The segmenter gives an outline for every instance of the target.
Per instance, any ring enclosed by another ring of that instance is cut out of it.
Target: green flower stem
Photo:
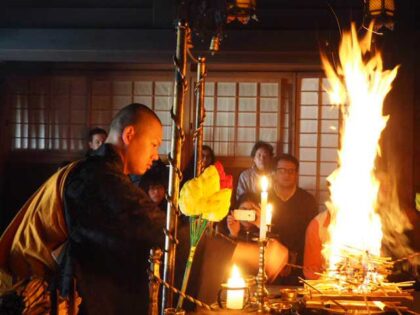
[[[207,219],[202,219],[201,216],[196,216],[194,217],[190,217],[190,247],[189,256],[187,261],[183,279],[181,290],[181,292],[185,293],[187,288],[191,270],[197,246],[203,235],[208,223]],[[180,295],[178,302],[177,309],[182,309],[184,298]]]

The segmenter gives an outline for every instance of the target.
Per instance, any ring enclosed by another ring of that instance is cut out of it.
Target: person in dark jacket
[[[130,104],[119,111],[112,121],[109,134],[104,144],[83,160],[72,163],[55,173],[27,203],[8,228],[0,241],[0,267],[17,279],[24,279],[30,277],[40,277],[48,283],[50,287],[56,287],[64,298],[70,295],[74,277],[76,279],[77,293],[81,298],[80,314],[145,314],[147,309],[147,258],[150,248],[157,246],[163,247],[165,216],[156,206],[143,190],[133,185],[129,179],[127,174],[144,174],[158,156],[158,149],[162,140],[162,125],[156,114],[145,105],[137,104]]]

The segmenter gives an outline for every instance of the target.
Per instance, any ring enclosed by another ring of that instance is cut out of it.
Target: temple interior
[[[236,208],[240,174],[254,164],[252,153],[255,143],[262,141],[273,148],[272,156],[293,155],[299,163],[297,185],[313,196],[319,213],[327,209],[326,203],[330,198],[328,176],[340,165],[338,152],[344,141],[340,136],[344,119],[339,107],[333,107],[325,88],[328,81],[321,58],[321,53],[335,66],[340,62],[338,52],[342,34],[355,25],[357,34],[369,32],[369,23],[373,16],[369,6],[377,2],[378,7],[389,1],[359,0],[287,0],[211,1],[202,0],[180,1],[156,0],[64,0],[57,2],[42,0],[3,0],[0,5],[0,225],[2,231],[41,184],[66,163],[86,158],[90,129],[101,128],[108,132],[111,121],[120,109],[131,103],[141,103],[153,110],[160,119],[163,129],[162,142],[157,153],[169,171],[168,155],[173,141],[171,109],[177,100],[176,79],[177,23],[183,19],[191,27],[187,45],[190,55],[185,63],[185,82],[188,87],[185,92],[181,126],[185,134],[179,158],[180,168],[186,173],[192,170],[196,116],[197,57],[204,57],[207,70],[204,80],[204,99],[205,116],[201,143],[212,149],[216,159],[232,177],[231,211]],[[414,252],[420,252],[420,60],[420,2],[415,0],[395,1],[392,13],[381,13],[371,37],[375,52],[380,52],[384,69],[399,68],[383,104],[383,115],[390,117],[379,138],[380,156],[375,159],[376,168],[390,177],[399,207],[412,225],[406,237]],[[413,276],[416,282],[416,291],[420,288],[418,274]]]

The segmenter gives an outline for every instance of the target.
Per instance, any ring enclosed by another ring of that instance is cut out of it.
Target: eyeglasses
[[[278,168],[275,170],[281,174],[286,174],[286,173],[290,175],[294,174],[298,171],[294,168],[290,169],[282,168]]]

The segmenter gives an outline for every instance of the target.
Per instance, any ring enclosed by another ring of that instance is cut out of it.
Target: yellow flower
[[[217,222],[222,220],[228,213],[229,209],[232,190],[230,189],[224,189],[217,192],[208,198],[206,203],[203,207],[202,217],[210,221]]]
[[[226,189],[220,190],[220,178],[216,167],[212,166],[206,168],[200,176],[185,183],[180,193],[179,206],[182,213],[188,216],[195,216],[202,215],[203,218],[212,221],[219,221],[227,215],[230,205],[231,189]]]

